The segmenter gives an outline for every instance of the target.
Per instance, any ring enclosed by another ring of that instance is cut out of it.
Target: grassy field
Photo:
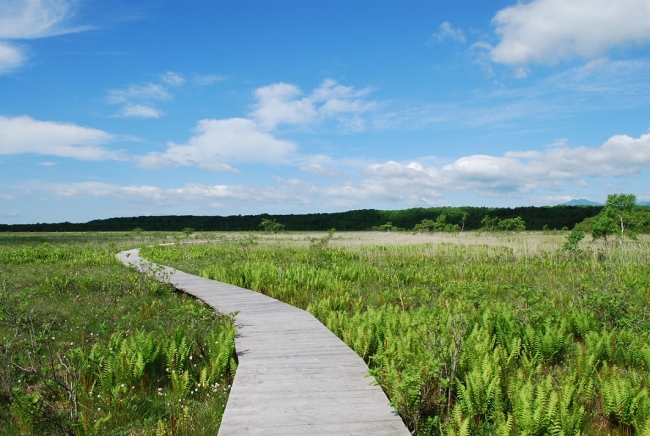
[[[192,273],[256,290],[310,311],[368,362],[372,372],[410,429],[420,435],[438,434],[567,435],[583,434],[606,435],[650,434],[650,312],[650,240],[644,236],[637,241],[582,242],[572,250],[564,249],[568,232],[478,233],[457,234],[366,233],[249,235],[243,234],[193,235],[197,239],[210,239],[210,243],[170,247],[154,247],[143,250],[143,257]]]
[[[98,233],[30,234],[0,234],[0,434],[53,435],[57,434],[112,435],[215,435],[218,429],[236,365],[233,352],[234,332],[231,317],[216,314],[209,307],[135,271],[125,268],[114,257],[118,251],[152,243],[179,240],[181,235]]]

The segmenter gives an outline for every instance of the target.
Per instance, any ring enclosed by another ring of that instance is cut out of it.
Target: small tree
[[[447,216],[443,213],[441,213],[436,219],[436,220],[433,227],[435,231],[443,231],[447,230],[448,225],[446,221]]]
[[[636,205],[636,196],[633,194],[610,194],[607,198],[605,209],[605,214],[609,217],[617,221],[617,226],[620,231],[620,235],[624,236],[626,231],[630,227],[634,225],[635,218],[634,215],[634,209]]]
[[[397,231],[402,230],[398,227],[393,225],[392,222],[387,222],[386,224],[378,225],[380,226],[375,226],[371,227],[372,232],[373,231],[385,231],[383,232]]]
[[[486,231],[491,231],[495,230],[496,226],[499,221],[499,217],[491,217],[487,215],[482,219],[481,223],[482,225],[482,229]]]
[[[512,218],[500,220],[497,224],[497,226],[500,230],[509,231],[522,231],[526,229],[524,220],[520,217],[515,217],[517,218]]]
[[[423,219],[420,223],[416,224],[413,230],[417,232],[418,231],[431,231],[431,229],[435,227],[436,222],[430,219]]]
[[[259,225],[262,229],[264,231],[268,233],[277,233],[280,231],[284,230],[285,226],[284,224],[278,223],[275,219],[271,220],[267,219],[263,219]]]
[[[564,245],[564,250],[571,252],[575,252],[579,250],[578,247],[579,244],[585,236],[585,233],[582,231],[574,229],[568,236],[566,241]]]
[[[620,237],[627,236],[635,240],[636,235],[633,230],[638,217],[635,211],[636,203],[636,196],[633,194],[609,194],[606,203],[605,207],[598,218],[592,223],[591,228],[592,237],[595,239],[601,238],[607,240],[609,235],[618,234]]]
[[[591,234],[594,240],[603,238],[606,242],[609,236],[616,234],[617,230],[617,223],[611,217],[603,216],[598,219],[592,223],[591,228]]]
[[[435,221],[430,219],[423,219],[420,224],[416,224],[413,230],[417,232],[418,231],[430,231],[451,232],[458,231],[460,227],[456,224],[448,224],[446,220],[447,216],[443,213],[437,217]]]
[[[195,229],[190,227],[187,227],[183,229],[182,231],[188,238],[195,230]]]
[[[462,211],[461,216],[461,226],[460,231],[463,232],[465,227],[466,222],[469,216],[469,213],[465,211]]]

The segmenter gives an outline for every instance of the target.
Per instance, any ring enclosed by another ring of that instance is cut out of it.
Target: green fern
[[[628,373],[628,377],[621,376],[617,367],[613,367],[606,374],[601,387],[601,398],[604,412],[613,427],[620,427],[623,431],[630,432],[635,427],[643,423],[640,417],[644,418],[647,414],[648,402],[648,393],[646,388],[640,386],[639,380],[634,378],[633,374]]]
[[[465,375],[464,382],[457,382],[457,404],[463,412],[464,415],[470,417],[474,423],[480,424],[485,421],[492,419],[501,413],[502,400],[501,395],[501,369],[492,354],[485,354],[481,362]]]
[[[509,397],[512,402],[512,409],[516,428],[519,434],[534,435],[544,435],[549,433],[556,419],[559,396],[553,389],[552,378],[548,376],[534,383],[530,377],[526,378],[521,371],[513,379],[509,388]]]
[[[190,379],[188,370],[180,374],[175,370],[173,370],[170,375],[171,382],[172,386],[172,391],[176,396],[178,398],[185,398],[189,392],[191,387]]]

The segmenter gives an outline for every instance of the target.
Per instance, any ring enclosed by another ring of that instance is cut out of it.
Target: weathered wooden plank
[[[220,436],[241,435],[395,435],[406,436],[410,434],[382,391],[368,375],[368,369],[364,361],[309,313],[259,293],[153,264],[141,259],[138,250],[130,250],[116,255],[125,264],[134,266],[143,271],[155,271],[158,278],[169,282],[179,289],[202,300],[215,309],[223,313],[236,312],[236,347],[239,363],[219,432]]]

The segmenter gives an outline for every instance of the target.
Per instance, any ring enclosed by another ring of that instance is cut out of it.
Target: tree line
[[[182,231],[189,228],[199,231],[251,231],[260,230],[260,226],[264,220],[280,223],[289,231],[326,231],[333,228],[342,231],[358,231],[367,230],[390,223],[396,228],[413,229],[417,225],[428,224],[442,221],[444,215],[444,225],[455,226],[463,230],[478,230],[485,226],[487,217],[495,222],[522,219],[527,230],[535,230],[572,228],[586,219],[599,216],[604,206],[563,206],[541,207],[529,206],[512,208],[466,207],[449,207],[413,208],[402,210],[383,210],[369,209],[330,213],[295,214],[275,215],[268,214],[219,216],[201,216],[183,215],[124,217],[95,220],[84,223],[72,223],[0,224],[0,232],[62,232],[85,231],[130,231],[136,229],[147,231]]]

